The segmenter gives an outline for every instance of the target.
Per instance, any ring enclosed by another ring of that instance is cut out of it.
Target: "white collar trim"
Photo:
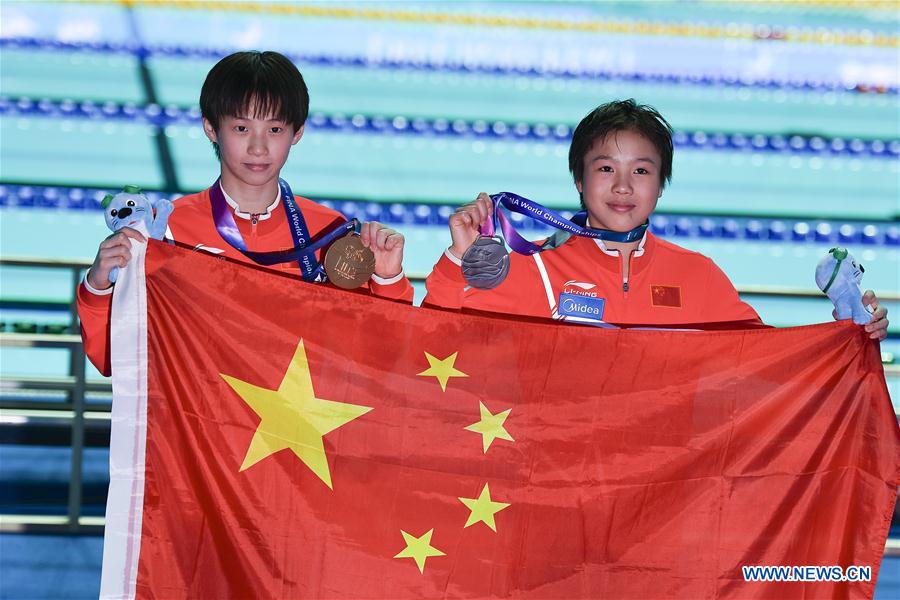
[[[603,240],[594,238],[594,240],[600,250],[605,254],[609,256],[618,257],[620,253],[616,250],[607,248]],[[644,251],[644,247],[647,237],[647,231],[646,229],[637,248],[632,253],[632,257],[638,257],[643,255]],[[588,227],[590,227],[590,219],[588,216],[586,222]]]
[[[220,188],[228,205],[233,209],[235,215],[246,220],[252,220],[253,214],[251,213],[240,211],[238,203],[232,199],[219,181]],[[267,207],[265,212],[256,215],[258,221],[270,218],[273,210],[277,207],[280,200],[280,193],[277,192],[274,201]]]

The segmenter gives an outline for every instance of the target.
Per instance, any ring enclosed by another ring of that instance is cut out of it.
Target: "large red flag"
[[[434,311],[305,283],[289,277],[151,241],[144,263],[141,246],[117,285],[113,308],[114,400],[111,470],[102,588],[103,597],[178,598],[442,598],[446,597],[625,598],[804,598],[871,597],[896,497],[900,464],[900,435],[884,382],[878,347],[854,324],[841,323],[786,329],[702,332],[610,330]],[[749,582],[747,567],[788,567],[778,575],[795,581]],[[845,577],[869,581],[809,581]]]

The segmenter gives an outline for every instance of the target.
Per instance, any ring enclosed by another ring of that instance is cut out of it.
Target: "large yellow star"
[[[466,427],[464,429],[482,434],[483,440],[483,452],[486,453],[494,440],[498,438],[510,441],[515,441],[506,430],[503,424],[510,413],[511,409],[502,412],[495,415],[490,412],[484,404],[480,401],[480,421]]]
[[[428,557],[441,556],[445,556],[445,553],[431,546],[431,538],[434,530],[433,528],[418,538],[402,530],[400,531],[407,546],[401,552],[394,556],[394,558],[413,558],[418,566],[420,573],[424,573],[425,562]]]
[[[459,352],[455,352],[444,359],[439,359],[425,351],[425,355],[429,363],[430,367],[426,370],[417,374],[417,376],[435,376],[441,385],[442,391],[446,391],[447,380],[452,377],[468,377],[468,375],[454,368],[455,361]]]
[[[281,383],[277,390],[270,390],[221,374],[223,378],[259,416],[261,421],[250,443],[240,471],[247,469],[261,460],[283,449],[289,449],[332,490],[332,482],[322,438],[327,434],[373,409],[366,407],[320,399],[314,395],[307,357],[301,340]]]
[[[464,528],[468,527],[479,522],[483,522],[496,533],[496,527],[494,517],[496,513],[510,506],[508,503],[494,502],[491,498],[488,484],[486,483],[477,499],[461,498],[458,499],[471,511]]]

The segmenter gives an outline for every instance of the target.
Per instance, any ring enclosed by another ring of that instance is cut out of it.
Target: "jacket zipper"
[[[257,226],[261,212],[256,214],[251,214],[251,225],[250,240],[255,243],[256,240],[257,230]]]

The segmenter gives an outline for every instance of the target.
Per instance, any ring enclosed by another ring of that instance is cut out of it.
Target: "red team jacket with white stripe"
[[[208,190],[175,200],[173,213],[169,216],[167,237],[197,249],[248,263],[253,262],[223,240],[216,229],[212,216]],[[113,288],[100,292],[90,289],[84,280],[77,289],[77,304],[85,353],[94,365],[105,375],[110,375],[109,332],[111,301]],[[281,250],[294,247],[285,212],[278,198],[270,205],[265,213],[254,215],[238,212],[236,203],[225,197],[235,212],[235,221],[248,250],[262,252]],[[294,196],[312,237],[334,224],[346,221],[341,214],[305,198]],[[402,274],[389,280],[373,277],[367,286],[372,295],[412,303],[413,290],[407,278]],[[293,262],[267,267],[275,270],[300,275],[301,271],[297,263]],[[321,262],[322,256],[319,250],[317,257]]]
[[[422,304],[446,308],[477,310],[594,324],[682,326],[720,322],[742,322],[750,327],[763,325],[755,310],[741,300],[728,278],[709,258],[661,239],[648,232],[632,255],[628,280],[623,277],[621,259],[617,251],[609,250],[599,241],[574,235],[554,249],[528,256],[513,253],[510,257],[510,271],[504,282],[492,290],[469,288],[462,275],[460,261],[447,251],[438,262],[426,281],[427,295]]]

